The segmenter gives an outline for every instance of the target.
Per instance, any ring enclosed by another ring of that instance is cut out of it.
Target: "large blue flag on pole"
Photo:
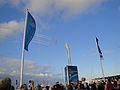
[[[26,24],[26,28],[25,39],[25,45],[24,49],[28,51],[28,46],[34,35],[36,30],[36,24],[34,19],[30,13],[28,12]]]
[[[96,43],[99,55],[100,56],[100,60],[103,60],[104,59],[102,53],[102,52],[99,46],[98,39],[96,36]]]

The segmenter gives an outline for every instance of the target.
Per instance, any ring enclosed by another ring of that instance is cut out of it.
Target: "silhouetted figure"
[[[46,89],[47,90],[49,90],[49,86],[47,84]]]
[[[118,79],[117,84],[117,89],[120,90],[120,79]]]
[[[117,81],[113,81],[113,87],[114,89],[112,90],[118,90],[117,87]]]
[[[82,85],[82,81],[79,81],[78,88],[76,89],[80,90],[84,90],[85,89],[83,83]]]
[[[95,82],[91,82],[89,86],[90,86],[90,90],[96,90],[96,83]]]
[[[2,78],[4,79],[0,79],[0,90],[10,90],[11,86],[11,79],[9,78]]]
[[[12,86],[11,85],[10,90],[15,90],[14,86]]]
[[[71,84],[67,86],[67,90],[73,90],[73,88]]]
[[[21,86],[19,90],[28,90],[27,86],[28,85],[25,84],[21,85]]]
[[[106,85],[106,90],[113,90],[113,86],[110,79],[108,79]]]
[[[55,82],[57,83],[54,85],[53,84],[52,90],[64,90],[63,86],[61,86],[59,82]]]
[[[42,90],[42,89],[41,85],[38,84],[35,88],[35,90]]]
[[[96,90],[104,90],[104,88],[99,80],[97,83]]]

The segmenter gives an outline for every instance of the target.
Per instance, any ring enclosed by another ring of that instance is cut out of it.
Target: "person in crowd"
[[[21,86],[19,90],[28,90],[27,86],[28,85],[25,84],[21,85]]]
[[[29,79],[28,90],[32,90],[32,81],[30,80]]]
[[[10,90],[12,86],[11,85],[11,79],[7,77],[7,78],[0,79],[0,90]]]
[[[84,86],[84,90],[90,90],[88,83],[86,82],[86,78],[82,77],[84,78],[81,78],[82,83]]]
[[[49,85],[46,85],[46,90],[49,90]]]
[[[35,90],[34,84],[34,80],[31,80],[32,90]]]
[[[94,82],[90,82],[89,86],[90,88],[90,90],[96,90],[96,83]]]
[[[106,90],[113,90],[113,86],[110,79],[108,79],[106,85]]]
[[[113,82],[113,90],[117,90],[117,81],[115,79]]]
[[[120,90],[120,79],[118,79],[117,84],[117,89]]]
[[[83,86],[82,81],[79,81],[77,90],[84,90],[84,84]]]
[[[66,88],[61,82],[60,85],[62,90],[66,90]]]
[[[15,90],[14,86],[12,86],[11,85],[10,90]]]
[[[105,84],[106,86],[105,80],[103,80],[102,79],[101,84],[103,88],[104,90],[105,88]]]
[[[42,89],[41,85],[38,84],[35,88],[35,90],[42,90]]]
[[[73,87],[71,83],[67,86],[67,90],[73,90]]]
[[[97,81],[96,90],[104,90],[104,88],[100,81]]]
[[[53,84],[52,90],[64,90],[64,89],[60,84],[59,82],[56,82],[54,86]]]
[[[29,80],[28,88],[26,89],[31,90],[35,90],[34,84],[34,80]]]

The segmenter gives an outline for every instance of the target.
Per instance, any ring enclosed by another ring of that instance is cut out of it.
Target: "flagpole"
[[[67,84],[69,85],[70,84],[69,77],[68,66],[67,67],[67,81],[68,79]]]
[[[105,80],[103,67],[102,62],[103,58],[101,50],[100,50],[97,37],[96,38],[96,47],[97,47],[100,58],[100,62],[102,74],[104,80]]]
[[[24,64],[24,53],[25,41],[25,37],[26,29],[26,25],[28,13],[28,9],[26,9],[26,15],[25,19],[24,32],[23,40],[22,51],[21,63],[21,67],[20,78],[20,88],[23,83],[23,76]]]
[[[71,65],[71,61],[70,54],[70,48],[68,48],[68,65]]]
[[[102,60],[100,60],[101,69],[103,77],[104,81],[105,80],[103,67],[102,62]]]

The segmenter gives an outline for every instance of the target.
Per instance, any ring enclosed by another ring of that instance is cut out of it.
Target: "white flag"
[[[67,50],[70,50],[68,43],[69,42],[66,42],[65,47]]]
[[[66,42],[65,47],[67,49],[68,59],[68,64],[71,65],[71,61],[70,54],[70,49],[68,43],[69,42]]]

